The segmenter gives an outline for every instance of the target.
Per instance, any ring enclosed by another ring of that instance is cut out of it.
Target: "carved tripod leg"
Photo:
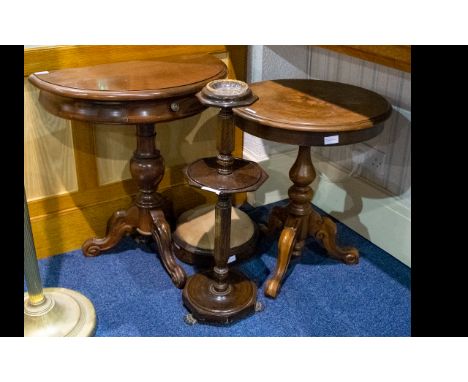
[[[106,236],[103,238],[91,238],[85,241],[82,246],[83,254],[88,257],[94,257],[100,255],[101,252],[112,248],[119,242],[124,235],[132,232],[137,227],[138,217],[138,207],[133,206],[126,210],[119,210],[115,212],[108,221],[107,225]]]
[[[286,221],[288,215],[288,211],[287,207],[276,206],[271,210],[268,220],[267,225],[260,224],[260,229],[264,234],[269,236],[275,233],[277,230],[282,229]]]
[[[267,297],[275,298],[278,294],[280,289],[282,280],[288,267],[295,244],[298,231],[296,227],[285,227],[281,233],[278,244],[278,256],[276,266],[273,277],[267,280],[265,284],[265,290],[264,292]]]
[[[180,289],[184,287],[187,277],[185,271],[176,262],[172,246],[171,232],[170,227],[164,216],[163,212],[160,210],[152,210],[150,211],[153,221],[152,234],[156,242],[161,259],[175,286]]]
[[[342,248],[336,245],[336,240],[337,228],[335,223],[329,218],[320,216],[316,211],[313,210],[309,218],[309,233],[315,237],[323,246],[331,257],[342,261],[347,264],[357,264],[359,261],[359,253],[357,249],[353,247],[346,247]]]

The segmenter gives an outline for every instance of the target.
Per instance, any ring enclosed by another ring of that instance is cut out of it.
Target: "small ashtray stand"
[[[259,165],[251,161],[232,157],[234,146],[234,133],[233,108],[250,105],[258,99],[245,82],[234,80],[216,80],[210,82],[196,95],[202,104],[220,108],[218,115],[217,145],[218,155],[214,157],[203,158],[195,161],[186,168],[186,176],[190,185],[216,193],[218,198],[215,208],[215,221],[214,264],[213,269],[202,271],[190,277],[183,290],[183,303],[191,313],[184,318],[187,323],[192,324],[198,321],[213,324],[228,324],[262,309],[261,305],[257,300],[257,286],[239,271],[228,268],[228,259],[230,251],[230,242],[232,195],[235,193],[255,191],[264,183],[268,176]]]

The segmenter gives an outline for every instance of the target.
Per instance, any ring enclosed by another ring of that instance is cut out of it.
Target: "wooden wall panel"
[[[78,189],[82,191],[98,187],[98,181],[97,168],[95,154],[95,126],[92,124],[80,121],[71,121],[71,125],[74,145],[75,163],[78,185]]]
[[[38,103],[38,97],[39,91],[25,80],[24,85],[24,183],[28,200],[34,200],[50,196],[76,191],[78,187],[75,164],[72,132],[70,122],[47,113]]]
[[[216,53],[221,53],[226,52],[227,48],[223,45],[204,45],[200,46],[194,45],[162,45],[158,46],[144,45],[78,45],[68,46],[65,45],[61,46],[48,46],[25,49],[24,58],[24,77],[37,71],[50,70],[55,70],[70,67],[80,67],[115,62],[120,62],[134,60],[147,60],[153,58],[183,54]]]
[[[94,236],[104,236],[107,221],[114,211],[130,206],[132,201],[131,193],[134,189],[132,180],[123,187],[130,189],[130,194],[119,192],[121,182],[104,187],[108,196],[105,200],[98,196],[98,202],[88,202],[79,207],[60,210],[54,213],[49,213],[31,218],[33,235],[35,244],[37,257],[42,258],[80,248],[85,239]],[[165,196],[174,201],[174,211],[176,216],[186,210],[205,203],[215,203],[215,194],[202,191],[184,184],[159,187],[159,191]],[[29,207],[31,213],[44,209],[39,201],[30,203]],[[68,203],[67,196],[63,196],[55,206]],[[73,205],[73,198],[82,199],[79,195],[72,195],[71,200]],[[165,179],[170,179],[172,173],[168,172]]]
[[[323,45],[320,47],[368,61],[373,62],[407,72],[411,72],[411,45],[347,45],[349,46],[341,45]]]

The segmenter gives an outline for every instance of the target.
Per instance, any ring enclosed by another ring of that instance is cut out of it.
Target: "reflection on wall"
[[[28,201],[50,196],[76,191],[78,187],[77,182],[71,127],[69,121],[56,117],[45,111],[38,102],[39,90],[32,86],[25,78],[24,83],[24,183]]]

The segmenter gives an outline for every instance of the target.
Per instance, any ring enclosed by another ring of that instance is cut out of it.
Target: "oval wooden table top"
[[[205,109],[194,96],[209,82],[215,79],[225,78],[227,74],[227,67],[219,58],[206,54],[201,55],[186,55],[163,57],[152,60],[119,62],[107,64],[34,73],[29,76],[29,81],[41,91],[39,100],[48,111],[63,118],[93,122],[123,124],[146,123],[171,120],[190,116]]]
[[[258,101],[249,106],[234,109],[236,125],[246,132],[264,139],[291,144],[307,146],[340,145],[353,143],[369,139],[380,133],[383,128],[382,122],[390,116],[392,109],[390,103],[383,97],[374,92],[356,86],[335,82],[317,80],[290,79],[257,82],[250,85],[252,91],[259,97]]]

